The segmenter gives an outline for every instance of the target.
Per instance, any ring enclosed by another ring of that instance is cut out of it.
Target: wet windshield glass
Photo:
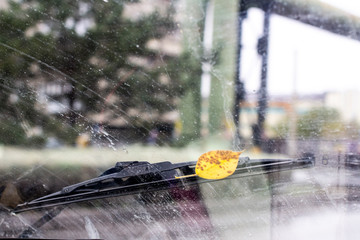
[[[75,0],[54,1],[46,0],[0,0],[0,237],[73,238],[134,239],[232,239],[267,239],[310,238],[353,239],[360,233],[356,225],[359,219],[360,112],[358,107],[360,88],[358,63],[360,56],[360,18],[359,5],[353,1],[317,0],[247,0]],[[195,168],[196,161],[204,153],[218,150],[244,151],[239,157],[226,158],[222,151],[212,153]],[[22,212],[12,211],[35,199],[41,208]],[[219,179],[222,174],[225,179],[204,181],[207,176]],[[217,169],[207,172],[207,165]],[[89,180],[101,176],[101,181]]]

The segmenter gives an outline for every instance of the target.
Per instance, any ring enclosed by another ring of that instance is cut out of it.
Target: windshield
[[[360,113],[358,107],[360,88],[358,63],[360,56],[360,7],[355,1],[315,0],[247,0],[67,0],[61,1],[39,0],[0,0],[0,237],[72,238],[139,239],[231,239],[269,239],[308,238],[353,239],[360,233],[356,225],[359,219]],[[214,181],[202,181],[202,175],[194,170],[196,162],[204,153],[219,150],[242,151],[237,168],[227,173],[230,177]],[[57,200],[59,205],[16,213],[12,211],[18,206],[57,193],[67,195]],[[74,193],[93,196],[85,201],[67,203],[65,198]],[[120,187],[123,192],[114,195],[106,190]],[[310,159],[312,167],[299,164],[299,160]],[[75,184],[81,187],[64,189]],[[100,200],[96,191],[103,191]],[[155,180],[165,185],[153,185]],[[92,180],[100,176],[101,182]]]

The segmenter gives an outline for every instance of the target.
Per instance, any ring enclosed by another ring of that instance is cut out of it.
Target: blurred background
[[[355,1],[317,0],[256,0],[252,1],[238,0],[128,0],[63,0],[0,0],[0,173],[0,204],[13,208],[17,204],[54,191],[65,185],[94,177],[119,161],[179,162],[194,161],[204,152],[217,149],[246,150],[244,155],[253,158],[271,157],[275,158],[298,157],[310,152],[319,157],[359,152],[360,124],[360,67],[360,6]]]
[[[126,157],[132,158],[131,147],[142,148],[150,154],[166,151],[162,158],[172,161],[177,156],[167,155],[182,149],[203,151],[215,148],[246,149],[249,154],[269,153],[295,156],[307,151],[358,151],[360,113],[357,108],[359,84],[357,63],[360,51],[358,36],[359,17],[350,2],[339,4],[321,1],[276,1],[270,4],[260,1],[247,2],[229,1],[225,3],[214,1],[71,1],[58,4],[52,1],[15,1],[1,0],[0,5],[1,13],[0,72],[1,102],[0,153],[2,165],[21,164],[28,161],[46,163],[50,162],[41,154],[59,152],[71,161],[83,162],[74,151],[89,159],[96,151],[104,151],[111,155],[127,153]],[[25,159],[21,156],[30,152],[32,157]]]

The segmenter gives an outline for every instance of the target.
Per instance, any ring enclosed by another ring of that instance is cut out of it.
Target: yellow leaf
[[[199,158],[196,165],[195,171],[197,176],[207,179],[220,179],[225,178],[233,174],[236,169],[240,155],[243,151],[238,152],[234,152],[229,150],[215,150],[217,151],[212,151],[202,154]]]

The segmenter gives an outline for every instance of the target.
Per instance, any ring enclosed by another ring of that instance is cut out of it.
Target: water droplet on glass
[[[122,151],[126,153],[127,154],[128,154],[128,150],[124,147],[123,147]]]

